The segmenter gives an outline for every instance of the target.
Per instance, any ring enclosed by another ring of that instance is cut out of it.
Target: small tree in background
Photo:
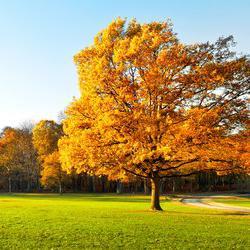
[[[62,184],[63,176],[65,176],[65,172],[61,170],[61,165],[59,160],[58,145],[58,140],[63,134],[62,130],[62,126],[53,121],[49,120],[42,120],[34,127],[33,132],[33,144],[37,150],[42,167],[41,174],[42,176],[41,181],[44,186],[50,187],[57,186],[60,193],[62,192]]]
[[[18,155],[17,146],[17,141],[18,141],[20,137],[20,133],[16,130],[12,128],[7,127],[3,132],[1,135],[0,140],[0,166],[4,168],[6,175],[8,179],[8,192],[12,192],[12,177],[14,172],[19,169],[20,165],[17,161],[17,153]]]
[[[41,183],[46,187],[51,188],[58,187],[59,193],[62,193],[62,185],[64,178],[65,180],[66,175],[65,171],[62,170],[61,165],[59,158],[59,153],[58,151],[54,151],[54,152],[45,157],[43,164],[43,168],[41,174]]]
[[[0,167],[2,167],[4,175],[8,178],[8,189],[10,193],[12,190],[12,185],[17,174],[22,177],[23,183],[25,183],[25,191],[31,191],[32,185],[36,185],[38,164],[36,152],[33,146],[31,136],[31,132],[28,128],[24,127],[18,129],[14,128],[6,127],[3,131],[0,136]]]

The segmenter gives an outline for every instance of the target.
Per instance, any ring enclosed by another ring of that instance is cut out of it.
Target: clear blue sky
[[[11,0],[0,0],[0,128],[7,126],[17,126],[25,120],[56,119],[59,112],[67,106],[74,96],[78,96],[78,91],[76,71],[72,58],[75,53],[91,43],[94,36],[97,32],[118,16],[137,19],[142,22],[171,19],[174,25],[175,31],[179,34],[179,38],[185,43],[200,42],[209,40],[213,41],[220,36],[234,35],[237,44],[236,51],[249,54],[250,50],[250,0],[122,0]]]

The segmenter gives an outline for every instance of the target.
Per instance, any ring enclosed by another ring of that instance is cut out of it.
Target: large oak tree
[[[214,171],[221,173],[247,171],[246,157],[240,157],[246,154],[246,143],[241,143],[248,137],[236,135],[241,131],[246,130],[247,112],[247,94],[249,90],[250,68],[249,59],[245,56],[238,57],[229,49],[233,43],[232,37],[221,38],[214,43],[200,43],[188,45],[180,43],[168,22],[154,22],[141,24],[134,20],[128,23],[124,20],[117,19],[95,37],[93,45],[82,50],[75,57],[75,62],[78,68],[81,97],[73,101],[68,108],[64,126],[65,135],[59,142],[61,157],[64,168],[68,170],[74,168],[79,171],[100,175],[104,174],[112,178],[122,179],[126,176],[134,175],[151,180],[152,188],[151,209],[156,210],[161,210],[159,199],[159,183],[161,178],[167,178],[192,175],[202,171]]]

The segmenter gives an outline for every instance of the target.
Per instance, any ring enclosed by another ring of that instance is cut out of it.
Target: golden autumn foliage
[[[58,151],[54,151],[54,152],[46,156],[43,163],[43,168],[41,174],[42,175],[41,182],[45,187],[59,187],[59,191],[61,194],[62,190],[62,181],[65,176],[65,172],[63,170],[62,172],[61,164],[59,158],[59,153]]]
[[[246,129],[247,113],[246,100],[249,89],[250,65],[247,57],[237,57],[230,51],[230,47],[233,42],[232,37],[220,38],[217,42],[188,45],[180,43],[168,22],[156,22],[141,24],[133,20],[128,23],[121,19],[117,19],[95,37],[93,45],[82,50],[74,57],[78,70],[81,97],[73,101],[68,108],[64,128],[65,135],[59,142],[60,156],[64,169],[68,171],[75,169],[79,172],[86,172],[91,174],[106,175],[111,178],[121,179],[131,174],[152,180],[152,209],[160,209],[158,187],[160,178],[166,178],[191,175],[199,172],[212,170],[218,173],[247,171],[249,165],[244,161],[240,161],[241,156],[246,153],[247,149],[240,136],[235,139],[235,134]]]
[[[62,130],[61,125],[60,125],[55,122],[51,120],[41,120],[33,129],[33,143],[40,157],[42,157],[52,153],[57,149],[57,144],[59,139],[62,135]]]
[[[16,148],[17,143],[16,143],[19,139],[20,138],[20,134],[16,130],[11,128],[6,128],[1,135],[0,140],[0,168],[3,167],[7,174],[8,180],[9,192],[12,192],[11,182],[11,178],[12,172],[13,172],[18,168],[17,153],[17,146]]]
[[[12,191],[11,185],[12,183],[12,179],[16,177],[16,173],[22,174],[25,178],[26,182],[26,190],[29,191],[31,187],[31,179],[34,179],[36,174],[37,161],[36,160],[36,153],[32,143],[30,130],[24,129],[19,129],[7,127],[3,131],[0,135],[0,167],[4,176],[8,178],[9,193]]]
[[[0,136],[0,166],[4,166],[7,170],[8,171],[12,169],[17,169],[20,164],[25,165],[27,159],[25,158],[32,158],[32,154],[34,154],[33,146],[30,142],[29,138],[31,135],[25,131],[23,131],[20,129],[11,128],[7,127],[9,128],[4,129],[3,133]]]
[[[58,186],[60,194],[62,191],[62,179],[65,172],[62,171],[61,166],[59,159],[58,146],[58,140],[63,134],[61,125],[60,125],[55,122],[51,120],[42,120],[34,127],[33,132],[33,143],[37,151],[42,165],[42,169],[41,174],[42,176],[41,181],[44,186],[52,187],[53,186]]]
[[[15,130],[11,128],[6,128],[8,129],[5,129],[0,138],[0,166],[4,166],[8,169],[6,170],[9,171],[12,169],[10,168],[14,168],[16,164],[15,160],[16,152],[16,144],[15,142],[19,139],[20,135],[19,135],[18,131]]]

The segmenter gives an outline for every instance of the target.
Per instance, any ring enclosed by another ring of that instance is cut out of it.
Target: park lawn
[[[0,195],[0,249],[108,249],[232,249],[250,249],[250,215],[194,207],[180,204],[176,201],[162,200],[162,206],[165,212],[155,212],[149,211],[149,196],[132,196],[120,195],[66,194],[61,196],[53,194],[48,195],[34,194],[14,194],[12,195]]]
[[[230,205],[235,206],[245,207],[250,208],[250,197],[246,198],[238,197],[231,197],[233,198],[229,197],[231,198],[215,198],[214,201],[216,202]]]

